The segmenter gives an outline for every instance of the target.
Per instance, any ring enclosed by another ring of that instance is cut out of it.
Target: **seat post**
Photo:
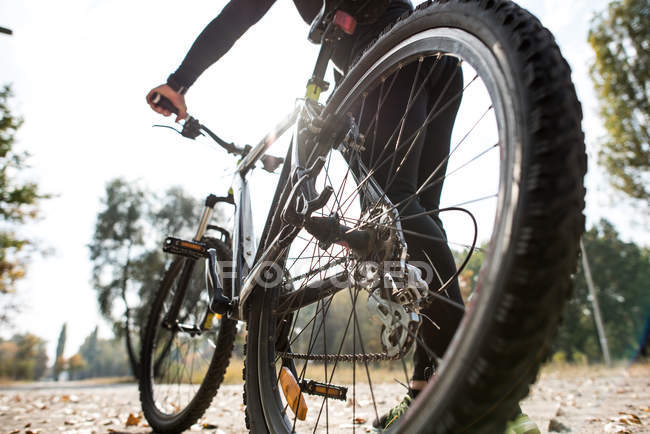
[[[336,45],[341,39],[347,35],[352,35],[356,27],[356,20],[349,14],[341,10],[337,10],[328,24],[321,39],[321,46],[315,67],[312,75],[307,85],[306,98],[317,102],[321,93],[329,88],[329,83],[324,80],[327,67],[332,56]]]

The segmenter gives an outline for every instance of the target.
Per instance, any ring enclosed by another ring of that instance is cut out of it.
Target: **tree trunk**
[[[130,241],[127,251],[127,259],[124,268],[122,283],[121,293],[123,301],[126,307],[125,314],[126,319],[125,330],[125,338],[126,348],[132,372],[135,378],[139,380],[140,374],[140,364],[137,358],[133,343],[131,337],[131,331],[130,310],[127,303],[126,292],[129,274],[131,248],[133,243]]]

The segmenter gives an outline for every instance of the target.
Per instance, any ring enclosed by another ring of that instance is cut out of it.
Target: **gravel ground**
[[[581,368],[571,367],[545,371],[531,391],[531,395],[522,403],[522,407],[538,424],[543,432],[561,432],[562,427],[575,433],[631,433],[650,432],[650,365],[628,368]],[[31,383],[0,387],[0,432],[5,433],[150,433],[151,430],[141,416],[137,388],[134,384],[100,385],[83,382],[62,383]],[[224,385],[206,414],[189,432],[216,433],[244,433],[244,409],[241,397],[242,385]],[[371,432],[370,424],[375,414],[369,390],[362,387],[356,390],[356,405],[352,406],[351,391],[347,402],[329,401],[329,418],[330,432],[366,432]],[[379,412],[388,408],[401,399],[402,388],[393,384],[380,384],[373,387]],[[310,398],[308,402],[309,411],[306,423],[313,427],[317,418],[321,400]],[[305,425],[295,427],[298,431],[313,431]],[[324,411],[320,423],[324,422]]]

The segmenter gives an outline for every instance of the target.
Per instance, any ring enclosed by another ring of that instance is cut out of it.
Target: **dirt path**
[[[553,420],[576,433],[628,432],[633,433],[650,432],[650,365],[628,369],[574,368],[546,371],[532,389],[531,396],[522,403],[523,410],[530,414],[544,432],[549,432],[549,423]],[[140,409],[136,385],[103,385],[76,382],[62,384],[50,383],[34,383],[9,387],[0,387],[0,433],[108,433],[151,433],[144,419],[138,419]],[[244,419],[240,385],[226,385],[221,388],[218,396],[199,424],[193,426],[190,432],[233,433],[243,432]],[[350,402],[329,401],[330,432],[352,432],[353,408]],[[368,390],[358,389],[356,397],[357,404],[354,410],[356,432],[371,432],[370,425],[375,413]],[[379,412],[401,399],[401,389],[391,384],[375,385],[375,394]],[[319,400],[310,400],[308,419],[313,425],[318,414]]]

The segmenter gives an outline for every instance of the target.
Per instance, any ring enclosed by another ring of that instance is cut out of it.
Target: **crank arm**
[[[215,249],[211,248],[207,250],[208,256],[208,261],[209,277],[211,281],[213,290],[211,296],[210,312],[223,315],[229,312],[232,308],[233,304],[230,299],[224,296],[221,281],[217,272],[218,263]]]

